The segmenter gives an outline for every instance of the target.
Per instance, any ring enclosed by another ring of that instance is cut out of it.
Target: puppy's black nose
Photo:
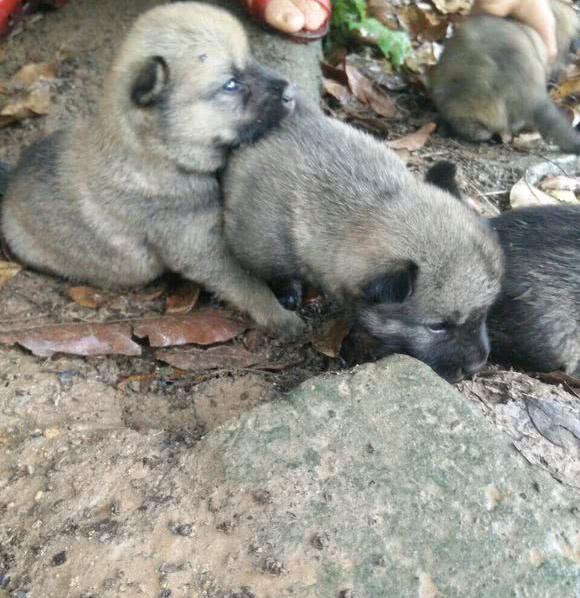
[[[292,85],[288,84],[282,94],[282,101],[287,104],[290,104],[294,102],[296,97],[296,88]]]

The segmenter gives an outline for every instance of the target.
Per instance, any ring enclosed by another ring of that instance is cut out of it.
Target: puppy
[[[27,265],[71,279],[109,288],[147,284],[168,269],[200,283],[266,327],[293,333],[303,328],[300,317],[282,308],[268,286],[247,274],[230,255],[223,240],[221,194],[216,174],[233,146],[259,138],[293,110],[294,100],[286,80],[256,64],[250,56],[247,39],[240,23],[225,11],[203,4],[184,2],[154,8],[137,19],[112,64],[95,117],[68,130],[59,131],[26,151],[12,176],[2,206],[2,233],[12,252]]]
[[[505,265],[501,291],[488,316],[488,328],[491,341],[492,358],[500,362],[518,365],[531,371],[551,371],[561,369],[570,374],[580,378],[580,206],[544,206],[513,210],[491,219],[490,224],[497,232],[505,257]],[[455,167],[448,163],[436,164],[426,175],[432,183],[454,192],[458,189],[454,179]]]
[[[443,120],[459,136],[474,142],[489,140],[495,135],[510,136],[526,126],[535,127],[545,137],[552,140],[565,152],[580,153],[580,137],[549,98],[546,87],[550,73],[545,46],[535,30],[517,21],[486,15],[470,16],[457,30],[453,37],[447,41],[440,61],[430,73],[428,85],[433,100]],[[578,28],[577,16],[573,9],[559,0],[549,0],[557,25],[558,57],[555,68],[559,68],[566,57],[572,40]]]
[[[512,363],[533,371],[546,371],[561,370],[580,378],[580,206],[543,206],[510,211],[492,219],[491,224],[498,234],[505,254],[505,269],[501,294],[491,310],[488,318],[493,358],[501,362]]]
[[[280,128],[257,144],[234,152],[224,176],[226,238],[232,252],[249,271],[273,284],[282,279],[301,279],[318,288],[353,312],[361,325],[380,340],[384,352],[403,352],[417,357],[433,367],[442,376],[453,381],[478,370],[485,362],[489,353],[485,317],[499,290],[502,267],[501,253],[494,234],[482,220],[447,193],[412,176],[394,152],[366,134],[328,117],[300,101],[295,114],[285,119]]]

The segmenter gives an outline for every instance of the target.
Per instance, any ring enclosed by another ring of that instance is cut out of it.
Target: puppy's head
[[[137,20],[120,50],[107,82],[104,117],[113,119],[112,125],[120,128],[123,136],[136,147],[146,146],[147,150],[167,157],[180,168],[187,171],[212,172],[223,166],[227,152],[233,146],[256,139],[278,123],[294,106],[293,93],[286,80],[254,62],[250,54],[246,36],[239,22],[227,12],[207,5],[190,2],[180,2],[151,9]]]
[[[501,250],[494,234],[487,223],[449,194],[419,181],[414,192],[423,194],[424,202],[417,201],[411,229],[398,232],[398,240],[390,241],[391,246],[401,257],[389,260],[381,272],[376,272],[363,286],[363,299],[358,310],[358,320],[361,326],[377,340],[379,356],[397,352],[411,355],[430,365],[438,374],[453,383],[478,371],[486,362],[490,350],[486,325],[487,313],[499,292],[503,261]]]

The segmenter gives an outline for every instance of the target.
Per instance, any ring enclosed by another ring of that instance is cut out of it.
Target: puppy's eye
[[[431,333],[435,334],[439,334],[447,332],[449,330],[449,326],[450,325],[445,322],[440,322],[436,323],[433,323],[426,326],[426,327]]]
[[[226,82],[223,86],[222,89],[227,92],[236,92],[241,90],[242,86],[241,82],[237,79],[236,78],[232,78]]]

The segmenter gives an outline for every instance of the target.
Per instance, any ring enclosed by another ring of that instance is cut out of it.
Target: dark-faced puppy
[[[501,362],[520,366],[533,371],[563,370],[572,375],[580,376],[580,206],[541,206],[509,211],[491,219],[490,224],[497,233],[505,256],[505,261],[501,292],[489,313],[487,322],[491,343],[492,358]],[[454,166],[448,163],[441,163],[434,166],[427,174],[426,178],[443,189],[458,190]]]
[[[487,15],[476,15],[469,17],[446,43],[440,62],[430,73],[428,86],[432,97],[442,118],[456,134],[470,141],[485,141],[496,135],[507,137],[527,126],[537,128],[543,136],[556,142],[563,151],[580,153],[580,137],[550,99],[546,87],[551,68],[558,69],[567,56],[570,44],[578,29],[577,16],[572,7],[558,0],[549,0],[555,18],[558,47],[558,56],[555,67],[548,66],[546,47],[536,31],[519,21]]]
[[[232,147],[259,138],[292,111],[294,103],[287,81],[253,62],[243,28],[228,12],[203,4],[184,2],[154,8],[136,21],[117,54],[106,80],[96,117],[45,139],[26,152],[12,177],[2,204],[2,232],[12,252],[27,265],[74,280],[110,287],[140,285],[150,282],[168,269],[204,285],[237,308],[250,313],[261,325],[292,333],[303,327],[297,315],[283,309],[267,286],[244,271],[227,251],[222,234],[221,193],[216,175]]]
[[[501,253],[495,237],[485,222],[451,195],[412,176],[394,152],[370,136],[326,116],[300,101],[295,114],[284,120],[280,128],[256,144],[235,152],[226,170],[224,182],[226,238],[233,253],[247,269],[264,280],[297,279],[307,281],[352,311],[361,325],[377,338],[386,352],[404,352],[423,360],[448,380],[456,380],[477,370],[485,363],[489,349],[485,329],[485,317],[498,292],[502,266]]]

